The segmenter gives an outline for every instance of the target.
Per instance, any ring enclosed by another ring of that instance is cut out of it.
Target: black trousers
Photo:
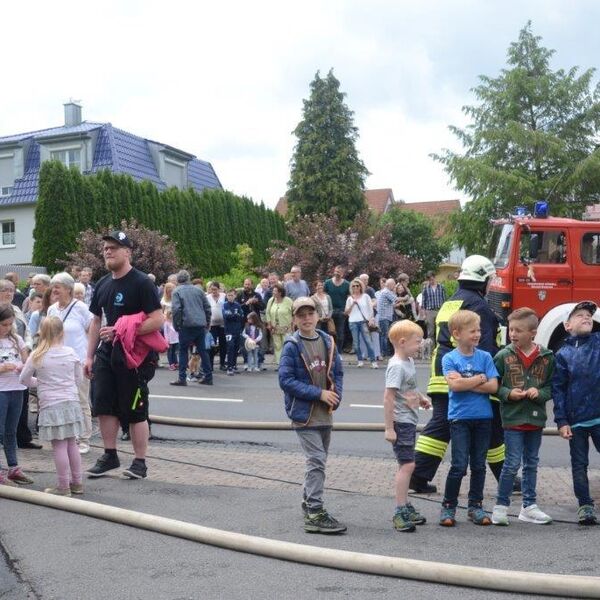
[[[432,417],[425,427],[417,440],[416,445],[414,478],[421,481],[431,481],[435,475],[450,441],[450,427],[448,419],[448,394],[431,394],[433,413]],[[499,402],[492,401],[493,416],[492,423],[492,430],[487,458],[489,466],[495,477],[499,479],[504,460],[504,437],[499,408]]]
[[[29,392],[27,389],[23,391],[23,398],[22,409],[17,428],[17,445],[21,446],[32,441],[33,437],[28,424],[29,408]]]

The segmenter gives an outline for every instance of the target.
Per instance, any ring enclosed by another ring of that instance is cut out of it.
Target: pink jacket
[[[131,369],[139,367],[150,351],[164,352],[168,349],[169,345],[159,331],[155,331],[148,334],[138,336],[137,331],[141,324],[147,319],[147,315],[143,311],[132,315],[124,315],[119,318],[115,324],[115,341],[120,340],[127,362],[127,367]]]

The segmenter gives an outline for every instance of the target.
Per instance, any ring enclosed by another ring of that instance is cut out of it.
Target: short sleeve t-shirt
[[[480,374],[485,374],[488,380],[499,376],[490,353],[475,348],[473,355],[467,356],[462,354],[457,348],[442,357],[442,370],[444,376],[453,371],[457,372],[465,378]],[[457,392],[450,390],[449,397],[448,420],[457,420],[491,419],[493,415],[489,394],[471,391]]]
[[[403,360],[394,356],[389,360],[386,372],[386,388],[395,390],[394,415],[394,422],[403,423],[417,424],[418,420],[418,401],[409,401],[404,395],[408,391],[417,392],[416,375],[416,371],[413,359]]]
[[[339,286],[335,284],[332,279],[325,280],[324,288],[325,292],[331,297],[333,309],[338,311],[340,310],[344,310],[347,298],[350,291],[350,285],[348,281],[344,279]]]
[[[148,314],[161,308],[155,285],[145,273],[133,268],[125,276],[115,279],[110,273],[104,277],[97,283],[90,307],[90,312],[99,317],[104,313],[107,326],[114,326],[119,317],[143,312]]]
[[[64,345],[73,349],[81,362],[85,362],[88,342],[87,333],[92,316],[86,304],[82,301],[74,300],[73,303],[68,304],[64,309],[60,309],[57,302],[48,308],[48,316],[57,316],[63,321],[64,335]]]
[[[18,370],[0,373],[0,391],[13,391],[26,389],[26,386],[22,385],[19,380],[20,371],[23,365],[21,357],[21,351],[26,347],[22,338],[18,334],[16,343],[11,337],[0,338],[0,364],[9,363],[15,364],[18,368]]]

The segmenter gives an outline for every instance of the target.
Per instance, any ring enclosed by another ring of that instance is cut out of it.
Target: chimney
[[[74,126],[82,124],[82,119],[81,106],[73,101],[64,104],[65,126]]]

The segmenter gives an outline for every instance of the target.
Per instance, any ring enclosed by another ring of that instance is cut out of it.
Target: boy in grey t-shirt
[[[416,373],[413,358],[419,350],[423,339],[422,328],[410,320],[397,321],[390,329],[389,338],[394,348],[394,355],[389,361],[386,372],[386,386],[384,394],[385,439],[393,444],[394,452],[398,462],[398,468],[395,478],[395,492],[397,505],[393,520],[394,527],[397,531],[410,532],[415,531],[415,525],[425,524],[426,519],[418,513],[408,500],[409,483],[415,466],[415,441],[419,407],[430,408],[431,404],[428,398],[418,391],[416,384]]]

